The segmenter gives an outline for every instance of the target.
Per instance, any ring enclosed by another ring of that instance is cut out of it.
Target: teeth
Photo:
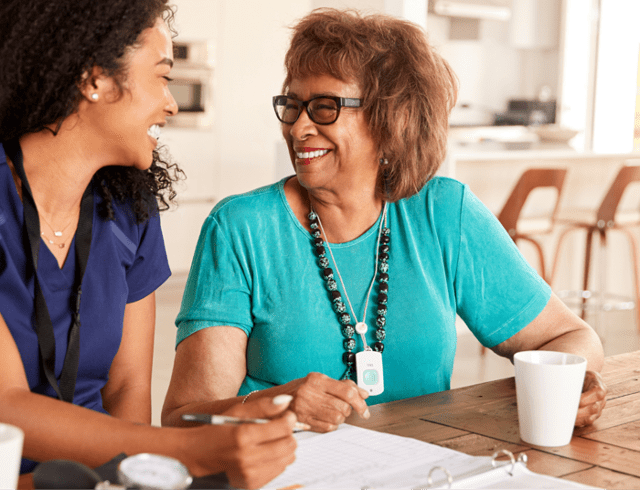
[[[159,139],[161,133],[161,129],[159,125],[152,125],[147,131],[148,134],[152,137],[156,139]]]
[[[326,150],[318,150],[310,152],[297,152],[296,154],[298,159],[307,159],[316,158],[324,155],[328,153],[330,151],[325,149]]]

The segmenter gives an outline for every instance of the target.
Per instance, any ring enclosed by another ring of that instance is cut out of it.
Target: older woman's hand
[[[309,424],[314,432],[327,432],[335,430],[350,415],[353,410],[364,418],[369,418],[370,414],[365,400],[368,396],[367,392],[359,387],[351,380],[339,381],[317,372],[313,372],[304,377],[288,383],[290,390],[286,392],[293,394],[294,398],[289,408],[296,414],[299,421]]]
[[[607,388],[600,374],[594,371],[587,371],[585,377],[581,398],[575,424],[576,427],[582,427],[593,424],[597,418],[601,415],[606,403]]]

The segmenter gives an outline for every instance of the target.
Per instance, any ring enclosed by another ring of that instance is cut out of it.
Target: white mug
[[[0,423],[0,489],[13,489],[17,488],[21,462],[24,434],[20,428],[8,424]]]
[[[521,439],[525,442],[539,446],[556,447],[568,444],[572,436],[585,376],[587,360],[581,356],[551,351],[523,351],[515,354],[514,359],[519,426]]]

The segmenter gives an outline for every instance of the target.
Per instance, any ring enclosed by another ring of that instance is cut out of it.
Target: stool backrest
[[[549,218],[553,219],[557,211],[564,182],[567,170],[559,168],[535,168],[526,170],[519,179],[498,216],[498,219],[511,236],[514,236],[517,222],[523,207],[529,195],[534,189],[542,187],[552,187],[557,189],[557,196],[555,205]]]
[[[597,215],[597,222],[603,227],[614,222],[615,214],[623,194],[627,187],[634,182],[640,181],[640,166],[636,165],[626,165],[621,168],[600,205]]]

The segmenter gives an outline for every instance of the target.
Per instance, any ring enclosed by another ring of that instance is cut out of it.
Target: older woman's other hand
[[[600,374],[594,371],[587,371],[585,377],[581,398],[575,424],[576,427],[582,427],[593,424],[597,418],[601,415],[606,403],[607,388]]]
[[[297,415],[299,421],[310,425],[313,431],[320,432],[327,432],[335,430],[350,415],[353,410],[364,418],[369,418],[370,414],[365,400],[368,396],[368,392],[358,387],[352,380],[345,380],[339,381],[317,372],[313,372],[303,378],[288,383],[293,389],[292,393],[294,398],[289,408]]]

